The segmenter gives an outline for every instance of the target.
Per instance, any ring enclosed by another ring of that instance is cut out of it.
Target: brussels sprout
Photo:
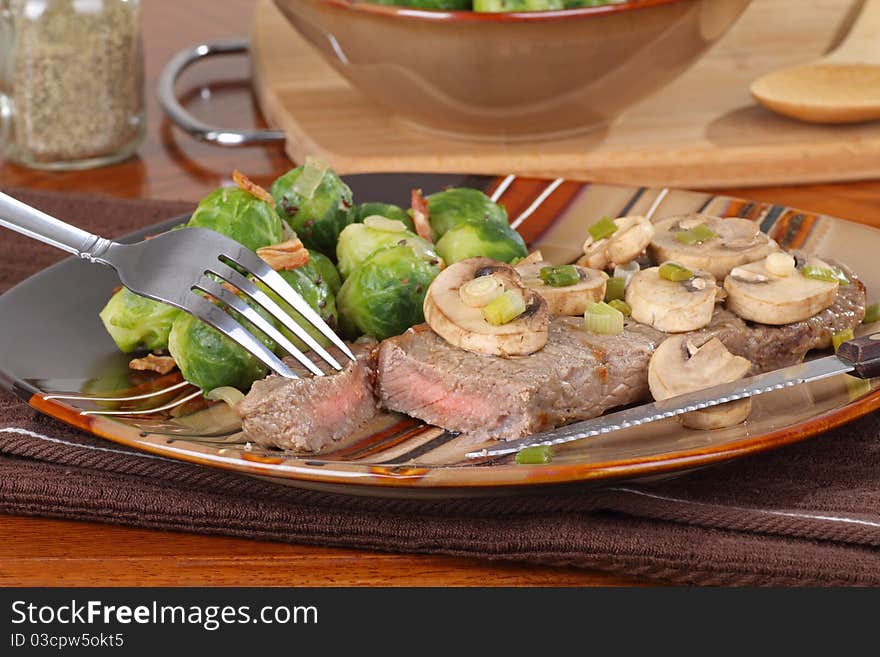
[[[286,270],[277,272],[321,317],[334,331],[338,324],[338,316],[334,293],[319,271],[311,263],[307,265],[291,270]],[[321,345],[329,345],[330,341],[326,338],[297,312],[273,292],[269,292],[269,296],[317,341]],[[307,350],[307,346],[289,330],[283,327],[279,326],[283,335],[289,339],[301,350]]]
[[[481,12],[508,12],[531,11],[542,11],[557,10],[565,8],[564,0],[473,0],[474,11]],[[606,2],[598,2],[595,4],[605,4]]]
[[[340,275],[333,263],[330,259],[316,251],[310,252],[310,259],[309,264],[327,285],[334,296],[338,293],[342,283]]]
[[[127,353],[140,349],[161,350],[167,347],[169,334],[173,322],[182,311],[163,303],[140,296],[123,287],[113,295],[99,315],[106,329],[120,350]]]
[[[472,5],[472,0],[372,0],[378,4],[402,6],[424,9],[447,10],[447,11],[460,10],[470,10]]]
[[[337,247],[338,269],[344,280],[370,256],[378,250],[394,245],[405,245],[417,250],[420,256],[427,260],[437,258],[433,245],[408,230],[398,232],[375,229],[363,224],[353,224],[346,227],[340,235]]]
[[[260,361],[227,337],[188,313],[180,313],[172,325],[168,341],[168,348],[185,379],[207,392],[222,386],[232,386],[246,392],[253,382],[266,376],[268,370]],[[272,350],[276,344],[239,316],[238,318],[253,335]]]
[[[336,242],[341,231],[355,219],[351,189],[331,170],[327,169],[320,173],[320,181],[309,194],[303,195],[296,183],[307,167],[300,166],[285,173],[272,184],[270,191],[275,200],[281,216],[297,234],[309,250],[316,250],[331,258],[335,258]]]
[[[367,202],[359,205],[356,209],[356,222],[362,222],[366,218],[370,216],[380,216],[403,222],[407,229],[414,232],[415,230],[413,220],[403,209],[396,205],[377,202]]]
[[[509,225],[506,210],[479,190],[467,188],[454,188],[431,195],[427,198],[431,227],[437,240],[441,238],[450,228],[467,221],[486,221],[505,226]]]
[[[341,324],[350,338],[362,333],[379,340],[402,333],[410,327],[424,321],[422,307],[428,286],[439,273],[439,264],[434,260],[426,259],[409,246],[393,246],[377,251],[372,255],[346,279],[337,298]]]
[[[513,229],[508,226],[483,221],[481,222],[465,222],[450,229],[436,244],[437,252],[447,265],[472,257],[486,257],[505,262],[509,262],[527,255],[526,246],[521,236]]]
[[[239,188],[220,188],[211,193],[200,202],[186,226],[211,229],[235,240],[252,250],[282,242],[282,224],[278,213],[266,202]]]

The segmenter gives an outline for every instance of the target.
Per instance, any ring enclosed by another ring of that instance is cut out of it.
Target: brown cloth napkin
[[[260,539],[394,551],[458,555],[594,568],[679,584],[720,585],[880,585],[880,414],[875,414],[802,443],[655,483],[620,483],[601,488],[574,487],[512,497],[419,501],[365,498],[306,491],[133,451],[85,434],[35,412],[10,394],[0,391],[0,512],[68,518]],[[23,200],[89,230],[118,235],[183,213],[192,205],[103,199],[9,190]],[[0,233],[0,292],[60,257],[58,252],[6,231]]]

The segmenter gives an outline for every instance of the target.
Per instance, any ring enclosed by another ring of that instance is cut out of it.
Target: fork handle
[[[0,225],[22,234],[93,262],[102,262],[101,257],[114,242],[100,237],[63,222],[12,197],[0,192]]]

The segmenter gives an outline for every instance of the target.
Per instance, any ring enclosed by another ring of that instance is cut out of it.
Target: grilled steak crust
[[[584,332],[580,318],[556,318],[551,323],[547,346],[528,357],[508,359],[469,353],[450,345],[423,324],[381,343],[378,360],[377,383],[380,405],[450,430],[470,434],[476,439],[510,440],[578,420],[593,418],[614,407],[650,399],[646,373],[654,348],[669,335],[629,320],[623,333],[613,337]],[[745,321],[725,309],[717,310],[710,325],[692,334],[697,343],[716,335],[730,351],[752,361],[754,374],[801,362],[808,350],[829,347],[832,334],[857,326],[865,315],[865,287],[851,274],[852,284],[840,288],[833,306],[807,320],[783,326],[761,325]]]
[[[638,330],[627,330],[619,336],[605,336],[584,332],[580,318],[555,318],[550,325],[548,343],[543,349],[526,357],[510,359],[467,352],[450,345],[423,324],[385,341],[380,346],[378,361],[378,392],[381,405],[445,428],[469,434],[477,439],[511,439],[572,421],[596,416],[610,408],[642,399],[647,395],[647,367],[653,348],[653,339]]]
[[[246,439],[256,444],[298,451],[314,452],[350,434],[374,416],[378,411],[373,389],[376,348],[374,344],[356,348],[357,361],[348,363],[343,371],[322,377],[303,376],[299,379],[289,379],[274,375],[254,383],[251,390],[239,404],[237,409]],[[348,360],[340,352],[333,353],[341,363]]]

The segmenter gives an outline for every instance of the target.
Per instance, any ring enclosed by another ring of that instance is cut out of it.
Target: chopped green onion
[[[525,302],[521,294],[513,290],[507,290],[480,309],[485,320],[489,323],[496,326],[502,325],[508,323],[523,313],[526,309]]]
[[[588,229],[590,236],[596,241],[610,237],[613,234],[617,231],[618,227],[609,217],[605,216],[598,221],[591,225]]]
[[[317,190],[326,172],[329,168],[327,164],[311,156],[307,156],[303,170],[294,182],[292,190],[296,193],[307,199],[311,199]]]
[[[850,284],[849,280],[842,270],[835,268],[832,269],[836,278],[840,285],[845,286]]]
[[[679,264],[671,261],[663,264],[659,267],[658,275],[662,278],[674,282],[682,282],[693,278],[693,272]]]
[[[876,303],[867,307],[865,315],[863,321],[864,324],[871,323],[880,321],[880,303]]]
[[[624,323],[624,316],[621,311],[604,302],[596,302],[588,305],[584,315],[584,327],[587,331],[600,334],[613,335],[618,335],[623,331]]]
[[[835,351],[837,351],[841,344],[847,341],[854,339],[854,333],[852,329],[847,329],[843,331],[832,336],[832,343]]]
[[[517,464],[526,465],[548,463],[552,461],[554,454],[551,446],[535,446],[531,447],[527,447],[517,452],[515,459]]]
[[[577,269],[574,265],[563,265],[561,266],[552,266],[542,267],[539,273],[541,280],[546,284],[555,287],[564,287],[573,285],[580,282],[580,275]]]
[[[459,289],[459,296],[461,300],[465,305],[476,308],[480,308],[484,307],[504,292],[503,283],[497,278],[491,275],[476,278],[462,285]]]
[[[608,302],[625,298],[626,282],[624,278],[616,277],[612,277],[607,280],[604,300]]]
[[[607,303],[608,305],[615,309],[619,311],[626,317],[630,317],[632,313],[632,309],[628,303],[621,299],[613,299]]]
[[[688,230],[679,231],[675,233],[675,237],[679,242],[688,245],[700,244],[715,239],[719,236],[705,224],[700,224]]]
[[[807,265],[802,268],[801,273],[803,276],[811,279],[829,282],[839,282],[840,280],[838,276],[832,268],[822,267],[815,265]]]

